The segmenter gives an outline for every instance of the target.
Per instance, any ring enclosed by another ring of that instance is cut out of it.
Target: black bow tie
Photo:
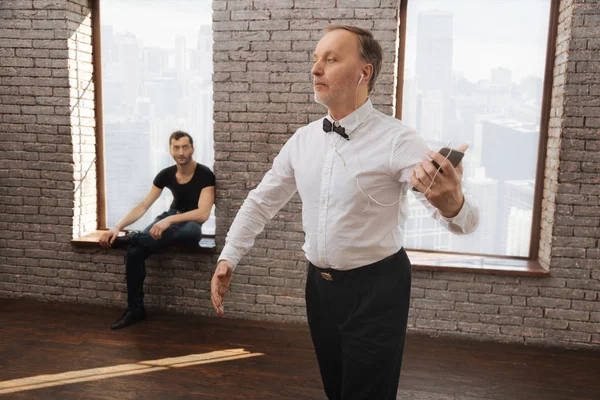
[[[345,129],[337,124],[332,124],[326,117],[323,121],[323,130],[328,133],[334,131],[347,140],[349,140],[349,136],[345,133]]]

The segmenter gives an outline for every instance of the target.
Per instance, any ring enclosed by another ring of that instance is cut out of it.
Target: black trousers
[[[325,391],[329,400],[395,400],[400,374],[409,308],[411,281],[411,265],[405,250],[401,249],[398,253],[372,264],[349,271],[322,270],[309,263],[306,290],[306,301],[308,321]]]
[[[173,244],[192,245],[197,245],[202,236],[201,228],[201,224],[193,221],[189,221],[177,224],[173,224],[162,233],[162,237],[158,240],[153,239],[149,233],[154,224],[167,217],[176,214],[177,211],[172,209],[165,212],[156,217],[153,222],[141,232],[130,234],[130,245],[127,250],[126,265],[126,278],[128,301],[128,309],[132,310],[144,308],[144,296],[143,285],[146,275],[145,260],[153,254],[162,250]]]

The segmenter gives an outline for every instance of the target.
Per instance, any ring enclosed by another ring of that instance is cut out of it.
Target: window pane
[[[517,256],[528,256],[530,237],[539,136],[542,94],[550,7],[551,0],[410,0],[408,4],[405,68],[402,115],[404,122],[417,128],[433,150],[437,150],[450,143],[454,149],[464,142],[470,145],[465,157],[463,189],[480,205],[481,223],[474,235],[460,236],[449,234],[426,214],[414,196],[410,196],[411,216],[407,224],[406,247],[411,248]]]
[[[207,0],[101,0],[102,33],[101,37],[103,102],[107,210],[107,224],[112,226],[143,198],[150,189],[155,175],[162,169],[174,164],[169,152],[169,135],[176,130],[184,130],[194,138],[194,159],[212,169],[214,160],[213,134],[212,71],[212,2]],[[161,197],[144,217],[132,225],[130,229],[143,229],[159,214],[168,209],[172,199],[170,191],[165,189]],[[203,234],[214,234],[214,209],[210,220],[203,225]]]

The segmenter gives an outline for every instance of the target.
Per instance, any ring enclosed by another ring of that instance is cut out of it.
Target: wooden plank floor
[[[0,299],[0,393],[10,385],[19,385],[10,393],[0,394],[0,399],[277,399],[325,399],[308,331],[305,326],[172,314],[162,312],[150,313],[150,319],[125,330],[111,331],[109,325],[120,314],[119,310],[80,305],[42,303],[30,300]],[[477,342],[408,335],[398,398],[414,400],[567,399],[600,399],[600,352],[580,351]],[[228,350],[244,349],[251,357],[185,366],[178,364],[138,373],[140,368],[150,368],[141,362]],[[131,375],[116,372],[114,366],[135,367]],[[84,382],[72,381],[75,371],[85,376]],[[39,383],[52,382],[55,386],[36,388]],[[33,377],[37,380],[21,381],[14,380]]]

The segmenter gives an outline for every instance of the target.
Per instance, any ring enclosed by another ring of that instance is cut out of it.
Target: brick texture
[[[29,0],[0,2],[0,297],[23,297],[114,306],[125,305],[124,251],[73,249],[70,238],[96,228],[94,86],[92,61],[90,0]],[[600,346],[600,231],[600,135],[600,103],[596,100],[600,92],[600,4],[594,1],[561,0],[544,186],[539,261],[551,272],[549,278],[530,278],[470,273],[414,271],[409,329],[430,334],[500,341],[586,347]],[[373,99],[376,107],[387,114],[393,113],[398,2],[381,0],[343,0],[225,0],[213,1],[214,55],[214,98],[215,172],[217,176],[217,243],[220,250],[229,226],[248,192],[258,184],[282,145],[298,127],[324,115],[325,109],[313,102],[310,75],[312,52],[326,25],[331,22],[352,24],[371,29],[384,46],[385,65]],[[303,298],[306,264],[301,248],[303,238],[298,197],[293,199],[271,222],[236,271],[226,305],[229,317],[306,323]],[[202,254],[163,254],[148,261],[147,300],[149,307],[203,314],[212,313],[208,286],[217,256]]]
[[[96,229],[96,167],[94,92],[91,0],[60,0],[56,1],[28,0],[0,2],[0,297],[25,297],[53,301],[79,302],[122,307],[125,303],[124,250],[115,251],[76,249],[70,244],[71,238]],[[209,283],[215,259],[212,255],[180,255],[166,254],[150,260],[148,264],[147,297],[150,306],[200,313],[209,313]],[[239,296],[241,300],[253,305],[256,294],[251,297]]]

